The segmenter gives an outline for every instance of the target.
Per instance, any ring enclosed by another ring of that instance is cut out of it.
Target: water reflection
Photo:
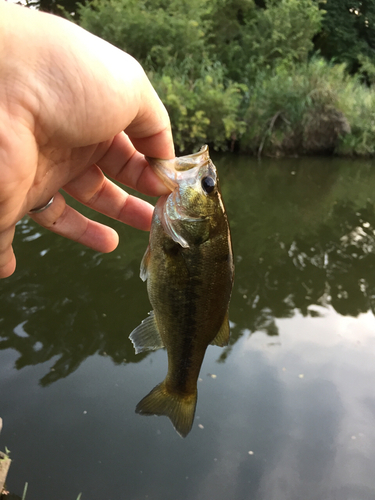
[[[102,265],[103,256],[89,250],[79,248],[73,243],[40,230],[30,219],[24,219],[17,229],[16,252],[18,259],[18,268],[14,276],[0,283],[0,301],[2,305],[0,315],[0,349],[13,348],[21,354],[16,363],[16,368],[39,364],[56,357],[53,367],[39,382],[44,386],[69,375],[89,356],[95,353],[109,355],[116,364],[139,361],[143,356],[135,357],[134,350],[127,336],[130,326],[124,317],[128,309],[136,313],[139,308],[139,298],[142,294],[142,285],[138,277],[139,261],[134,255],[141,253],[141,248],[135,250],[137,241],[128,248],[124,256],[118,251]],[[130,257],[127,251],[134,251]]]
[[[367,163],[359,165],[347,161],[297,160],[258,164],[242,158],[222,157],[215,161],[220,171],[224,196],[231,223],[236,261],[236,278],[230,312],[232,331],[230,346],[219,353],[219,361],[224,361],[239,338],[261,330],[271,337],[279,334],[275,318],[291,318],[298,311],[304,316],[318,317],[321,311],[315,306],[332,307],[343,316],[355,316],[375,308],[375,211],[372,199],[375,183],[375,173]],[[14,276],[0,282],[0,349],[14,348],[20,355],[16,362],[17,369],[54,359],[54,366],[41,378],[40,383],[46,386],[74,372],[86,358],[96,353],[110,356],[114,363],[136,363],[149,354],[136,357],[128,335],[149,310],[146,288],[139,278],[139,266],[147,241],[147,235],[117,224],[121,237],[121,247],[112,254],[103,256],[42,230],[26,218],[17,227],[16,251],[19,268]]]
[[[242,195],[241,211],[234,216],[232,204],[229,208],[229,215],[234,221],[233,231],[237,257],[236,272],[236,287],[237,297],[231,309],[231,320],[236,324],[231,337],[232,344],[244,334],[262,331],[270,335],[279,335],[275,319],[292,317],[297,310],[304,316],[314,316],[318,314],[312,305],[332,306],[339,314],[355,316],[370,309],[374,312],[375,214],[372,195],[375,184],[375,175],[368,164],[364,164],[359,168],[350,162],[324,162],[315,159],[300,166],[300,161],[283,162],[265,167],[260,165],[247,174],[247,181],[237,181],[238,171],[230,173],[231,185],[225,195],[229,199],[234,192],[242,192],[247,185],[246,196]],[[219,358],[223,361],[230,351],[230,346]]]
[[[328,222],[323,222],[308,234],[297,234],[292,241],[286,241],[279,232],[270,236],[264,240],[265,250],[260,258],[248,256],[244,266],[241,259],[237,267],[237,292],[242,295],[243,307],[239,309],[234,309],[231,319],[239,325],[239,332],[245,328],[253,332],[261,330],[270,335],[278,335],[274,319],[293,316],[297,309],[305,316],[316,315],[315,310],[310,308],[311,304],[332,305],[339,314],[356,316],[371,309],[374,313],[375,275],[375,237],[374,204],[367,202],[365,207],[357,210],[352,202],[342,202],[338,201],[333,208]],[[274,252],[268,251],[273,244]],[[234,334],[232,341],[237,340]]]

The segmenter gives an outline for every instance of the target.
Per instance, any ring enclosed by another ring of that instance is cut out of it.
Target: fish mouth
[[[204,145],[199,152],[193,154],[166,160],[147,157],[146,158],[152,169],[169,189],[173,190],[178,186],[181,181],[195,176],[198,169],[199,169],[210,161],[209,153],[209,149],[207,145]]]

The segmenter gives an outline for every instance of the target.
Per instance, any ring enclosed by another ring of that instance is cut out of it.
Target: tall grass
[[[375,156],[375,90],[373,86],[369,88],[357,83],[352,86],[351,92],[340,100],[341,107],[351,126],[351,133],[345,136],[341,137],[335,152],[342,155]]]
[[[375,151],[374,133],[375,129],[375,91],[361,84],[358,79],[347,74],[344,65],[332,65],[321,59],[315,58],[308,63],[286,67],[281,65],[272,73],[259,73],[249,93],[249,104],[244,115],[246,130],[241,141],[241,148],[252,153],[285,154],[302,153],[332,153],[350,155],[373,155]]]

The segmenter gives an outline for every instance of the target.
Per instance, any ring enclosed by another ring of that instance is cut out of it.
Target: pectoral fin
[[[214,345],[222,347],[228,345],[229,341],[230,331],[228,315],[228,312],[227,312],[224,319],[223,323],[219,331],[214,339],[211,343],[211,345]]]
[[[156,321],[155,316],[153,311],[151,311],[148,317],[142,321],[140,325],[132,331],[129,337],[132,342],[135,349],[136,354],[148,350],[156,350],[164,347],[164,345],[159,332]]]

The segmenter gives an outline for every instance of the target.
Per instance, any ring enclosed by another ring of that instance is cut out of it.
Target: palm
[[[13,57],[0,59],[0,67],[9,78],[0,79],[0,95],[4,94],[9,101],[0,100],[0,278],[8,276],[14,271],[15,261],[11,245],[16,222],[32,208],[43,206],[55,195],[54,203],[45,211],[31,216],[35,221],[57,233],[104,252],[113,250],[117,246],[118,236],[111,228],[91,221],[67,205],[59,192],[61,188],[81,202],[102,213],[142,229],[149,230],[152,208],[149,204],[129,195],[108,179],[104,174],[144,193],[152,195],[162,195],[166,190],[150,169],[143,155],[171,158],[174,153],[168,116],[139,64],[126,54],[66,21],[16,6],[0,3],[0,19],[4,19],[3,37],[10,47],[8,52]],[[27,48],[19,45],[18,35],[21,29],[23,38],[28,31],[32,42]]]

